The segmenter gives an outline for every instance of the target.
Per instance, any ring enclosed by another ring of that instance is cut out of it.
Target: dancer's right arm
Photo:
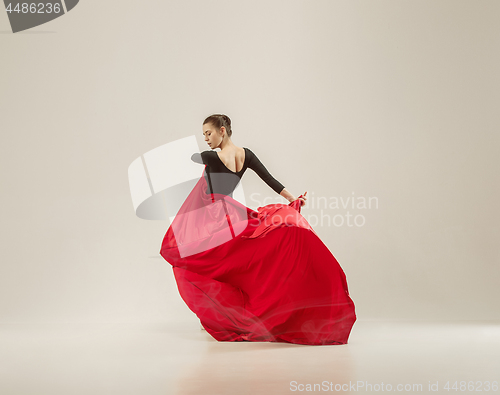
[[[248,167],[253,169],[260,177],[263,181],[267,183],[274,191],[282,196],[290,202],[292,202],[297,199],[277,180],[273,177],[255,154],[250,150],[248,150],[251,155]],[[302,207],[305,203],[305,200],[308,199],[305,196],[300,198]]]
[[[291,202],[297,199],[285,188],[280,192],[281,197],[282,196],[290,202]]]
[[[292,202],[298,199],[293,196],[290,192],[285,189],[287,188],[283,189],[280,195],[284,197],[290,202]],[[307,197],[306,198],[307,190],[301,198],[298,198],[301,200],[301,206],[305,205]]]
[[[267,185],[277,193],[282,195],[282,192],[285,188],[283,184],[281,184],[278,180],[274,178],[263,164],[255,154],[248,148],[249,155],[250,153],[250,158],[248,158],[248,167],[252,169]]]

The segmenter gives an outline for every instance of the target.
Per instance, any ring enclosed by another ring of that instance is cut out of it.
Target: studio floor
[[[436,394],[500,393],[500,322],[430,322],[364,321],[358,320],[353,327],[348,345],[311,346],[276,343],[228,343],[216,341],[196,323],[144,324],[0,324],[0,395],[106,395],[231,394],[350,393],[373,393],[388,392]]]

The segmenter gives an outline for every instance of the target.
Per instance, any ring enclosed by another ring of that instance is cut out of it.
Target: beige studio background
[[[154,147],[195,134],[203,150],[201,123],[208,114],[222,112],[232,117],[235,145],[251,147],[270,171],[296,196],[307,190],[310,197],[377,197],[378,208],[349,210],[365,217],[364,227],[312,225],[344,269],[359,320],[499,320],[499,230],[499,171],[500,5],[499,1],[148,1],[108,1],[82,0],[72,12],[52,22],[12,35],[6,14],[0,13],[0,87],[2,247],[0,261],[0,322],[122,322],[161,323],[197,320],[179,297],[170,265],[158,255],[167,221],[144,221],[134,215],[126,170],[133,160]],[[257,192],[274,200],[278,196],[249,169],[242,180],[246,194]],[[307,206],[301,211],[306,218],[321,214],[321,209]],[[348,209],[325,209],[323,215],[345,215]]]

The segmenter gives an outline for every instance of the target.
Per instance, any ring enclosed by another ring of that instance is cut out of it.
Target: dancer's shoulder
[[[205,150],[207,151],[202,151],[201,153],[195,152],[197,153],[192,154],[191,159],[194,162],[202,164],[208,164],[215,152],[210,150]]]
[[[247,147],[241,147],[244,149],[245,153],[245,155],[247,155],[246,159],[249,160],[255,156],[255,155],[251,149]]]

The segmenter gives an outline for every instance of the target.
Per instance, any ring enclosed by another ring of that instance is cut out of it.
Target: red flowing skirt
[[[165,235],[160,252],[161,256],[172,265],[179,292],[188,307],[197,315],[206,331],[218,341],[286,342],[298,344],[319,345],[346,344],[352,327],[356,319],[354,302],[350,298],[345,274],[336,259],[300,213],[300,199],[288,204],[272,204],[261,207],[254,211],[228,196],[206,193],[206,179],[202,176],[185,201]]]

